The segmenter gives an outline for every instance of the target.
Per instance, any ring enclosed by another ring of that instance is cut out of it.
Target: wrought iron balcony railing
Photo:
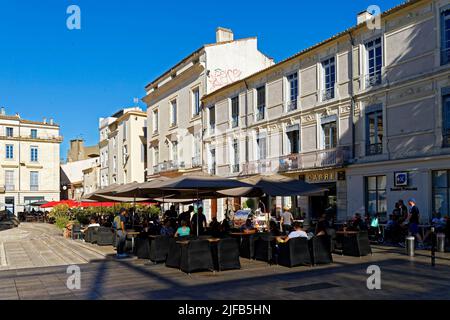
[[[327,101],[335,98],[335,88],[333,85],[332,87],[322,90],[321,97],[322,97],[322,101]]]
[[[298,106],[297,105],[297,100],[291,100],[293,101],[289,101],[287,105],[287,110],[288,112],[292,111],[297,110]]]
[[[383,152],[383,144],[381,143],[375,143],[373,144],[367,144],[366,147],[366,155],[368,156],[382,154]]]

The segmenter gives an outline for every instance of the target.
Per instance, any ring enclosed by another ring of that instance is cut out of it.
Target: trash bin
[[[438,233],[437,236],[437,251],[440,252],[445,252],[445,234],[443,233]]]
[[[415,253],[415,238],[411,236],[406,238],[406,252],[408,256],[413,257],[414,257]]]

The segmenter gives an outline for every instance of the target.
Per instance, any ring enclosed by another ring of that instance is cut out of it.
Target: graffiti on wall
[[[209,82],[213,90],[217,89],[234,82],[241,79],[242,71],[238,69],[228,69],[224,70],[219,68],[211,72],[209,76]]]

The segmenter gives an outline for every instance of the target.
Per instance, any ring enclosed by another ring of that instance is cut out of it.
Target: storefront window
[[[378,214],[383,220],[386,218],[387,214],[386,186],[386,176],[373,176],[371,177],[366,177],[366,208],[367,212],[372,216]]]
[[[441,214],[441,216],[450,215],[450,206],[449,202],[450,198],[450,170],[442,170],[438,171],[433,171],[433,211]]]

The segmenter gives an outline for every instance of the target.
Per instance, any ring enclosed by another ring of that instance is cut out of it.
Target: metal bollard
[[[406,248],[406,252],[408,256],[413,257],[415,256],[415,238],[411,236],[410,237],[406,237],[406,245],[405,243]]]
[[[443,233],[438,233],[437,236],[437,248],[438,252],[445,252],[445,234]]]

